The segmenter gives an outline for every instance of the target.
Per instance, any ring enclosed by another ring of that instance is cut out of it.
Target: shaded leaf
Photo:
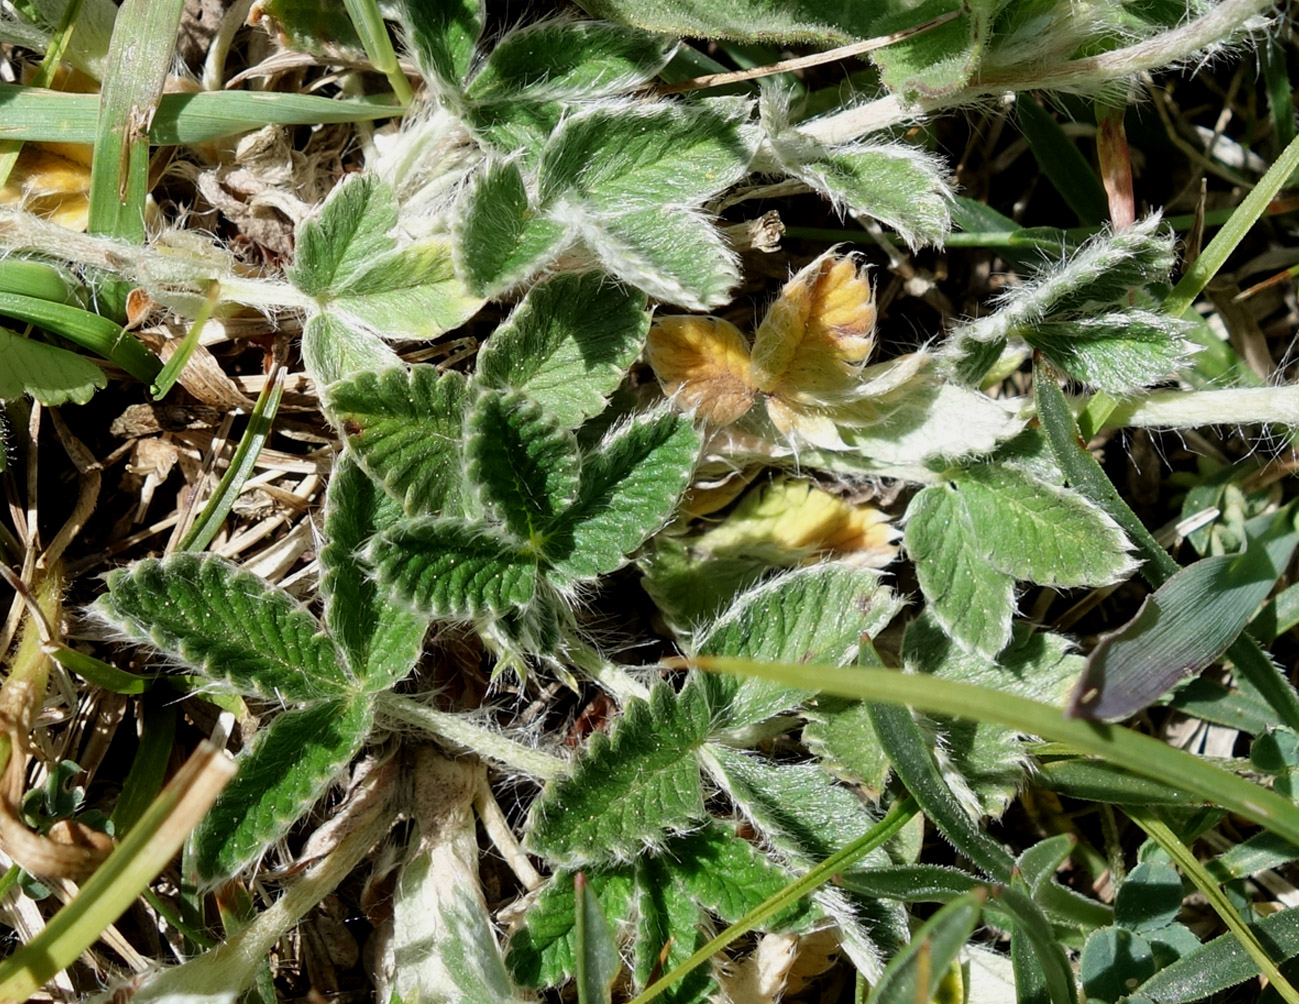
[[[96,390],[106,386],[107,379],[103,371],[90,360],[66,349],[24,337],[0,327],[0,400],[15,400],[27,394],[45,406],[58,406],[68,402],[83,404],[90,400]]]

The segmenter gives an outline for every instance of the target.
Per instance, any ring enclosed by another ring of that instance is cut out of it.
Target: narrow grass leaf
[[[466,188],[454,224],[454,252],[456,266],[468,289],[479,295],[491,297],[517,286],[552,262],[570,242],[566,225],[542,214],[532,206],[516,160],[488,160]]]
[[[918,1001],[931,1001],[948,968],[955,960],[979,922],[988,892],[984,889],[976,889],[944,906],[917,930],[908,946],[892,959],[881,978],[872,989],[866,1004],[914,1004]]]
[[[695,636],[695,645],[700,654],[737,656],[778,661],[806,661],[842,664],[855,658],[863,633],[872,636],[884,628],[900,609],[903,601],[881,582],[880,572],[840,563],[822,563],[772,578],[738,596],[728,610]],[[799,705],[809,695],[802,690],[774,687],[762,681],[718,678],[707,682],[715,705],[713,719],[717,730],[744,728]]]
[[[667,831],[687,829],[705,816],[695,751],[705,741],[709,727],[707,703],[700,687],[688,685],[678,696],[666,682],[655,685],[648,702],[635,698],[629,700],[609,736],[595,732],[576,760],[570,775],[547,785],[531,810],[525,844],[534,852],[567,867],[631,859],[648,847],[661,843]]]
[[[547,547],[552,572],[560,581],[575,582],[595,578],[620,567],[631,553],[668,521],[692,474],[700,443],[691,425],[675,413],[663,411],[618,426],[584,457],[577,500],[552,529],[556,541]],[[568,547],[560,558],[560,536],[568,536]]]
[[[987,560],[970,514],[956,488],[951,483],[922,489],[909,504],[904,538],[907,552],[914,562],[921,590],[929,602],[931,613],[960,645],[992,659],[1010,641],[1012,616],[1014,611],[1013,576],[994,568]]]
[[[643,989],[659,972],[678,966],[702,945],[705,939],[700,927],[705,917],[700,907],[675,880],[674,869],[668,856],[646,856],[636,862],[635,933],[632,947],[634,988]],[[700,967],[674,985],[665,989],[659,999],[668,1004],[701,1004],[716,987],[709,969]]]
[[[195,842],[200,878],[209,884],[235,874],[259,856],[271,842],[281,837],[304,814],[353,758],[367,735],[373,715],[369,700],[353,698],[327,701],[280,714],[255,737],[249,749],[239,757],[240,770],[196,831]]]
[[[539,553],[545,553],[548,529],[577,496],[580,464],[575,435],[563,429],[537,402],[518,392],[507,394],[487,392],[481,394],[469,414],[466,454],[468,474],[479,490],[486,507],[514,536]]]
[[[1196,675],[1224,652],[1248,624],[1288,564],[1299,540],[1292,508],[1249,522],[1250,540],[1244,553],[1203,558],[1177,572],[1144,601],[1136,616],[1123,627],[1103,637],[1092,652],[1069,709],[1072,715],[1097,719],[1121,719],[1136,713],[1184,678]]]
[[[426,617],[393,606],[379,589],[360,555],[372,536],[395,525],[402,515],[400,505],[346,456],[337,462],[328,484],[325,505],[325,546],[318,552],[321,566],[320,590],[324,598],[324,619],[327,630],[347,657],[352,673],[370,689],[387,689],[407,674],[419,657],[428,625]]]
[[[1088,927],[1102,926],[1114,922],[1114,909],[1054,881],[1056,872],[1077,846],[1077,840],[1072,834],[1061,834],[1042,840],[1026,849],[1015,862],[1027,893],[1034,903],[1063,923],[1081,924]]]
[[[938,765],[929,742],[908,709],[889,704],[871,703],[869,707],[874,728],[895,772],[933,824],[954,847],[992,877],[1002,882],[1009,881],[1014,865],[1013,859],[1001,845],[982,830],[954,794]]]
[[[366,473],[383,485],[386,492],[400,502],[407,515],[459,515],[465,511],[468,490],[463,471],[462,444],[465,433],[465,413],[471,397],[467,381],[457,372],[440,373],[431,365],[415,365],[408,370],[401,366],[378,372],[360,372],[331,386],[326,395],[327,406],[346,434],[347,449]]]
[[[107,380],[102,370],[88,359],[65,349],[21,336],[4,328],[0,328],[0,400],[15,400],[27,394],[45,406],[59,406],[69,401],[81,405],[90,400],[96,390],[107,386]]]
[[[486,527],[459,519],[428,517],[402,521],[373,538],[367,554],[381,586],[397,600],[432,618],[463,619],[511,611],[532,601],[537,587],[537,568],[534,556],[522,551],[517,543]]]
[[[1014,886],[1003,886],[993,891],[994,903],[1015,918],[1014,931],[1026,936],[1052,1004],[1075,1004],[1078,998],[1077,989],[1068,955],[1055,936],[1050,919],[1032,898]]]
[[[515,980],[527,987],[558,987],[575,974],[577,957],[575,938],[576,908],[573,871],[561,869],[556,872],[537,895],[509,942],[506,963]],[[630,915],[634,891],[633,867],[584,868],[588,889],[598,900],[606,916],[625,917]]]
[[[621,285],[598,272],[564,273],[531,287],[522,302],[494,332],[478,354],[475,383],[503,391],[513,389],[526,392],[566,427],[574,427],[600,413],[643,347],[650,322],[644,294]]]
[[[91,609],[96,616],[134,642],[148,644],[202,677],[241,693],[269,700],[310,701],[346,694],[352,686],[332,641],[320,632],[320,624],[286,592],[214,555],[182,553],[161,560],[149,559],[106,576],[106,591]]]
[[[576,921],[575,926],[577,996],[579,1004],[610,1004],[613,983],[621,968],[621,961],[610,925],[601,908],[598,898],[588,886],[584,875],[579,872],[574,876]]]

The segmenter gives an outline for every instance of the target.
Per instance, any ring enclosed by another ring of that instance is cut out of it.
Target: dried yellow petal
[[[685,411],[699,416],[716,425],[727,425],[744,415],[753,404],[755,390],[748,382],[749,348],[741,332],[726,320],[709,316],[675,315],[659,318],[652,327],[647,341],[647,358],[665,392]]]

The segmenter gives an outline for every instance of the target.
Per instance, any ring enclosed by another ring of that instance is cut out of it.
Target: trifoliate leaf
[[[701,688],[689,684],[678,696],[667,683],[659,683],[652,691],[648,702],[632,697],[608,737],[596,732],[575,762],[569,775],[547,785],[530,812],[526,844],[532,851],[566,867],[634,858],[647,847],[661,844],[667,831],[687,829],[705,815],[695,750],[705,741],[709,730],[709,710]]]
[[[569,243],[565,226],[541,214],[532,207],[516,161],[491,160],[475,176],[462,197],[455,225],[455,262],[469,290],[483,296],[494,296],[518,285],[553,261]]]
[[[997,570],[1017,578],[1055,587],[1098,586],[1120,581],[1137,567],[1124,534],[1111,518],[1076,492],[1039,481],[1024,471],[998,464],[981,464],[967,469],[954,479],[956,495],[971,527],[978,558]]]
[[[753,405],[757,390],[750,380],[750,348],[742,333],[727,320],[711,316],[672,315],[658,317],[651,328],[646,347],[646,356],[665,392],[680,410],[716,425],[728,425],[742,417]]]
[[[345,322],[326,313],[317,313],[308,319],[303,331],[302,342],[302,356],[307,373],[319,388],[326,388],[335,382],[365,371],[379,371],[402,366],[402,360],[374,333],[358,326]]]
[[[470,414],[466,450],[469,477],[478,485],[486,506],[516,538],[538,554],[545,550],[547,530],[574,500],[577,492],[579,465],[576,440],[536,403],[524,394],[481,393]]]
[[[661,412],[626,423],[614,429],[597,447],[584,456],[578,498],[552,530],[552,542],[547,547],[551,570],[562,581],[575,582],[591,579],[620,567],[631,553],[667,522],[690,478],[699,448],[698,437],[690,425],[672,412]]]
[[[524,916],[522,925],[513,932],[509,944],[506,962],[515,980],[527,987],[551,987],[560,985],[576,973],[574,871],[559,869],[542,889]],[[607,916],[626,917],[630,915],[633,892],[633,870],[631,865],[583,869],[588,885]]]
[[[65,349],[23,337],[4,328],[0,328],[0,401],[13,401],[27,394],[45,406],[58,406],[70,401],[81,405],[90,400],[96,390],[106,386],[107,380],[103,371],[89,359]]]
[[[351,174],[332,190],[316,218],[304,220],[297,230],[295,263],[287,270],[290,279],[302,292],[315,297],[327,296],[365,272],[377,258],[391,251],[396,243],[389,233],[397,224],[397,209],[391,188],[371,174]]]
[[[210,883],[232,875],[256,859],[272,841],[279,839],[305,813],[357,753],[373,721],[370,701],[357,698],[326,701],[280,714],[254,738],[252,745],[240,757],[240,769],[194,833],[200,878]]]
[[[574,427],[604,411],[607,397],[616,389],[642,347],[650,323],[644,295],[620,285],[597,272],[563,273],[533,287],[507,320],[495,330],[479,353],[475,381],[481,385],[501,390],[515,389],[527,393],[566,427]]]
[[[758,140],[757,128],[749,123],[752,105],[744,98],[722,98],[694,104],[661,101],[602,104],[566,118],[545,146],[539,168],[539,200],[547,208],[561,198],[590,206],[597,217],[639,209],[661,212],[667,206],[694,206],[735,183],[746,173]]]
[[[461,452],[464,435],[464,417],[470,394],[465,377],[453,371],[441,375],[432,365],[417,365],[410,368],[394,368],[378,372],[362,372],[329,388],[326,398],[328,408],[346,434],[348,450],[364,470],[402,504],[406,514],[458,515],[464,512],[467,501]]]
[[[208,680],[225,685],[239,693],[275,701],[309,701],[346,695],[353,687],[333,642],[320,631],[320,624],[287,593],[222,558],[209,554],[178,553],[161,560],[149,559],[108,574],[105,593],[92,608],[94,614],[134,642],[153,645],[166,656]]]
[[[1026,342],[1043,352],[1053,364],[1076,380],[1112,394],[1125,394],[1169,380],[1179,373],[1198,349],[1184,336],[1190,325],[1178,319],[1145,311],[1129,310],[1121,312],[1066,321],[1041,322],[1025,333]]]
[[[450,245],[445,240],[437,239],[414,244],[375,258],[330,292],[328,299],[329,309],[387,338],[429,339],[459,326],[482,307],[483,299],[471,294],[460,282],[453,265]]]
[[[425,79],[438,84],[442,90],[456,91],[469,69],[485,18],[483,0],[440,0],[436,3],[428,3],[423,0],[401,0],[396,6],[404,30]]]
[[[528,603],[535,594],[538,574],[535,558],[510,539],[484,525],[455,519],[422,518],[400,522],[373,539],[367,554],[381,586],[400,601],[433,618],[458,619],[504,613]]]
[[[963,500],[951,484],[926,487],[914,497],[908,509],[905,537],[906,548],[916,567],[917,579],[935,617],[961,646],[992,659],[1009,642],[1014,609],[1013,576],[991,567]]]
[[[586,213],[576,207],[571,214],[578,233],[608,272],[662,301],[690,309],[704,309],[728,302],[740,276],[736,256],[710,220],[698,211],[676,207],[662,206],[625,212]]]
[[[695,638],[700,655],[721,655],[780,662],[793,661],[841,665],[855,657],[863,634],[873,635],[883,629],[902,606],[902,602],[888,587],[881,584],[878,573],[838,563],[821,563],[771,579],[739,596],[730,608]],[[810,694],[799,689],[781,687],[759,679],[710,676],[710,699],[720,694],[725,699],[713,707],[714,730],[743,728],[795,707]]]
[[[394,607],[380,590],[359,556],[372,535],[394,525],[402,515],[400,506],[346,456],[337,463],[328,485],[325,508],[325,547],[320,550],[320,590],[324,598],[325,625],[345,655],[355,676],[364,681],[369,689],[387,689],[407,674],[420,655],[428,623],[425,617]]]

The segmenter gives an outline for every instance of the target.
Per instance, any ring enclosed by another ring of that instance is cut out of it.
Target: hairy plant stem
[[[484,759],[508,769],[546,780],[555,778],[567,772],[569,765],[562,759],[529,747],[517,741],[470,722],[465,715],[442,712],[410,697],[384,691],[375,698],[376,713],[391,722],[419,728],[454,745],[468,749]]]
[[[954,94],[907,103],[894,94],[805,124],[800,131],[814,140],[829,145],[848,143],[871,133],[1005,92],[1047,89],[1062,91],[1092,91],[1110,81],[1175,64],[1231,36],[1272,5],[1270,0],[1224,0],[1199,17],[1179,27],[1130,46],[1063,63],[989,73]]]
[[[1235,426],[1272,423],[1289,426],[1299,425],[1299,387],[1242,388],[1202,391],[1157,390],[1116,402],[1104,423],[1105,428],[1140,427],[1192,428],[1213,425]]]

